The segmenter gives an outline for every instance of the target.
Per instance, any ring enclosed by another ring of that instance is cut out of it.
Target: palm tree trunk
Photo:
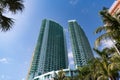
[[[120,53],[113,40],[111,39],[112,42],[114,47],[118,54],[119,56],[120,54]]]

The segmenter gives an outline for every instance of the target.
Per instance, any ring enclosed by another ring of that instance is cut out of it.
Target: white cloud
[[[69,62],[69,66],[72,68],[74,65],[73,56],[72,51],[69,51],[68,54]]]
[[[69,51],[68,53],[69,63],[69,67],[72,69],[74,69],[74,63],[72,51]]]
[[[68,29],[64,28],[66,29],[64,29],[65,33],[68,33]]]
[[[74,61],[72,59],[69,63],[70,65],[74,65]]]
[[[72,5],[76,5],[78,2],[78,0],[71,0],[68,2]]]
[[[3,74],[1,75],[0,76],[0,80],[10,80],[11,78],[11,77]]]
[[[106,40],[102,40],[101,44],[102,42],[102,46],[103,48],[107,47],[111,48],[109,47],[113,47],[114,44],[113,43],[110,39]]]
[[[1,79],[5,79],[5,75],[1,75]]]
[[[87,9],[83,9],[82,8],[81,13],[88,13],[90,11]]]
[[[0,58],[0,63],[8,63],[8,59],[6,58]]]
[[[22,80],[25,80],[25,78],[22,78]]]
[[[70,59],[74,57],[73,56],[72,51],[68,53],[68,56]]]

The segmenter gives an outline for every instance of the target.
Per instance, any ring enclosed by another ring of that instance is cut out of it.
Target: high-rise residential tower
[[[35,77],[40,75],[54,70],[54,71],[62,69],[66,69],[68,66],[67,48],[66,43],[64,32],[64,31],[62,27],[62,26],[55,22],[50,20],[44,19],[42,22],[42,23],[39,36],[36,47],[34,51],[34,53],[32,58],[31,65],[27,78],[27,80],[31,80]]]
[[[69,31],[71,40],[72,50],[74,61],[76,68],[79,66],[81,66],[86,65],[89,60],[93,58],[93,54],[88,40],[83,30],[80,26],[81,25],[77,25],[79,24],[75,21],[77,20],[70,20],[68,21],[69,27]]]

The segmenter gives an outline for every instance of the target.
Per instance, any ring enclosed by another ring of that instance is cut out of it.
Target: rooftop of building
[[[76,22],[76,20],[68,20],[68,22]]]

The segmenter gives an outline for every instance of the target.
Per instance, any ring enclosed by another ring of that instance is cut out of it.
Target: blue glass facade
[[[68,20],[69,26],[69,31],[71,40],[72,50],[73,55],[74,59],[74,62],[76,67],[86,65],[89,60],[93,58],[93,54],[88,40],[83,30],[80,26],[81,25],[77,25],[79,24],[74,20],[70,20],[69,22]]]
[[[50,20],[44,19],[42,22],[42,23],[39,36],[36,47],[34,53],[31,64],[30,70],[28,74],[27,80],[32,80],[35,76],[39,76],[40,75],[54,70],[54,71],[67,68],[68,66],[68,62],[67,51],[65,38],[64,33],[62,26],[55,22]]]

